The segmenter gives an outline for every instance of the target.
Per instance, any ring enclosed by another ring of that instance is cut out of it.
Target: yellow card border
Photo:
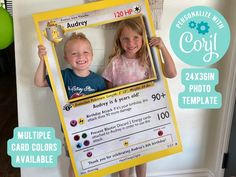
[[[162,71],[159,71],[160,76],[164,82],[164,86],[166,89],[166,94],[167,94],[170,111],[175,129],[177,138],[179,144],[177,146],[153,153],[146,155],[140,157],[134,160],[125,161],[114,166],[112,166],[96,171],[85,174],[80,176],[87,177],[102,176],[124,169],[137,165],[169,155],[175,153],[182,151],[182,147],[181,140],[172,103],[171,98],[170,100],[170,95],[166,78],[163,75]],[[66,8],[39,13],[33,15],[33,17],[40,44],[43,44],[42,32],[41,31],[38,23],[42,21],[56,19],[66,16],[98,10],[104,9],[136,2],[140,2],[142,0],[103,0],[105,1],[100,1],[81,5],[73,7]],[[70,156],[74,172],[78,171],[76,167],[75,161],[70,144],[70,143],[63,116],[63,111],[60,105],[59,99],[56,90],[54,93],[55,87],[54,82],[51,82],[52,88],[60,119],[64,131],[66,142]],[[155,30],[153,22],[152,24],[152,19],[149,5],[148,0],[144,0],[146,8],[147,13],[147,17],[149,24],[151,27],[151,32],[154,37],[155,35]],[[45,61],[48,73],[51,79],[52,73],[50,69],[47,56]],[[159,63],[162,63],[160,57],[160,51],[157,49]],[[76,172],[75,175],[76,177],[80,177]],[[52,47],[54,51],[55,50],[53,45]],[[60,77],[61,81],[62,79],[61,75]],[[163,68],[158,68],[161,70]],[[60,68],[56,69],[60,70]]]

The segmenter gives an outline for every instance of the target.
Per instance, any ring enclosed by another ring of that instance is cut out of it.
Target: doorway
[[[229,143],[228,155],[228,159],[226,166],[224,177],[236,177],[236,101],[234,107],[234,112],[233,117],[231,131]]]
[[[7,155],[7,141],[13,137],[13,129],[18,126],[17,109],[17,101],[16,86],[15,65],[14,48],[14,44],[9,45],[6,49],[0,50],[0,131],[0,158],[1,156],[0,161],[1,166],[0,171],[0,176],[3,177],[8,177],[12,176],[16,177],[20,177],[20,169],[18,168],[13,168],[11,164],[11,160],[10,156]]]

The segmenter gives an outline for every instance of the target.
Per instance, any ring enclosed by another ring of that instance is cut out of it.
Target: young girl
[[[148,55],[147,48],[145,40],[145,34],[144,27],[139,17],[134,19],[129,19],[122,21],[119,23],[115,37],[112,55],[109,57],[110,61],[102,74],[106,81],[108,89],[110,88],[122,85],[139,81],[153,77],[153,72]],[[167,49],[162,41],[160,37],[154,37],[150,39],[149,44],[152,48],[154,46],[159,48],[161,52],[163,59],[162,67],[164,76],[171,78],[176,77],[176,70],[175,65],[172,58]],[[141,164],[143,165],[136,166],[136,171],[137,177],[146,177],[146,164]],[[120,177],[129,177],[129,169],[126,169],[119,172]]]

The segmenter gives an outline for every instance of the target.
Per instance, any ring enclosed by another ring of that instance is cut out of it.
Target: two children
[[[150,60],[148,56],[147,48],[145,40],[145,34],[144,27],[140,20],[141,19],[130,19],[120,22],[116,33],[112,55],[109,57],[110,61],[108,65],[105,69],[102,75],[105,78],[108,88],[114,87],[139,81],[152,77],[153,73]],[[64,52],[66,61],[70,64],[72,69],[66,69],[61,72],[65,83],[67,93],[69,98],[73,98],[81,95],[88,94],[105,89],[104,79],[100,76],[90,71],[89,66],[91,65],[93,54],[91,45],[88,39],[80,33],[77,35],[73,34],[71,38],[66,42]],[[176,69],[172,58],[161,39],[162,38],[154,37],[150,39],[149,44],[152,47],[157,47],[160,49],[163,59],[163,73],[166,77],[171,78],[176,76]],[[41,87],[47,87],[50,83],[46,76],[46,70],[43,58],[46,53],[45,47],[40,45],[38,48],[39,52],[38,53],[41,60],[35,75],[35,85]],[[136,167],[136,171],[137,177],[146,177],[146,164],[143,164]],[[126,169],[119,172],[120,177],[129,177],[129,169]],[[69,177],[73,177],[73,172],[71,166],[69,168]],[[73,91],[72,87],[77,87],[82,89],[74,89],[82,91],[78,93]],[[90,88],[90,92],[86,92],[83,88]]]

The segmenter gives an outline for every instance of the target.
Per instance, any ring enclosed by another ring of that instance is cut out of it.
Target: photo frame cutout
[[[72,103],[76,101],[85,99],[89,98],[103,94],[122,89],[137,85],[148,82],[153,81],[158,79],[158,74],[156,69],[157,65],[153,59],[153,56],[150,48],[148,42],[147,34],[145,32],[145,41],[147,48],[148,57],[150,61],[150,65],[152,76],[143,80],[127,84],[124,84],[120,86],[114,87],[114,88],[96,92],[88,95],[84,95],[76,98],[68,98],[67,96],[68,102]],[[56,41],[52,38],[48,28],[46,28],[47,32],[47,35],[50,36],[50,40],[53,41],[53,39],[55,44],[54,47],[56,51],[61,50],[63,51],[63,48],[65,43],[68,39],[68,37],[66,37],[71,35],[71,31],[67,32],[67,36],[64,35],[66,34],[61,35],[61,34],[66,32],[60,32],[62,31],[60,25],[56,25],[59,32],[60,36]],[[135,16],[130,16],[126,18],[118,19],[115,20],[110,23],[110,22],[101,24],[101,21],[98,26],[94,26],[97,24],[92,24],[92,28],[100,27],[101,26],[108,25],[117,26],[119,22],[123,21],[124,20],[132,19],[138,21],[144,29],[146,32],[146,27],[145,22],[142,16],[143,15],[133,15]],[[77,33],[81,32],[87,36],[88,36],[86,33],[86,29],[91,27],[87,27],[80,28],[76,28],[72,31],[76,33]],[[62,70],[61,63],[60,65],[60,60],[65,60],[61,56],[61,59],[59,59],[59,55],[57,54],[58,61],[60,69],[61,70]],[[104,61],[103,64],[105,67],[107,60],[106,62],[107,58],[104,57]],[[62,80],[63,89],[64,87],[64,92],[66,92],[66,89]],[[110,43],[113,43],[113,36]],[[62,73],[58,73],[59,76]],[[66,68],[70,67],[71,66],[67,66]],[[57,48],[57,47],[58,45],[61,45]],[[96,57],[93,58],[96,59]]]
[[[110,90],[92,97],[80,100],[69,102],[64,89],[55,47],[55,42],[61,40],[61,33],[56,34],[50,41],[45,36],[45,29],[48,23],[54,21],[62,27],[58,27],[62,32],[75,30],[72,28],[65,28],[67,23],[80,21],[80,28],[86,27],[81,23],[87,19],[87,24],[98,26],[99,23],[104,24],[113,21],[118,21],[138,15],[141,15],[145,22],[147,37],[155,36],[155,30],[150,13],[149,5],[147,0],[122,0],[106,1],[106,0],[73,7],[34,14],[33,16],[38,36],[39,42],[47,48],[47,54],[45,61],[60,119],[73,168],[76,177],[81,176],[89,177],[92,176],[102,176],[153,160],[182,151],[182,146],[173,108],[166,79],[164,77],[162,73],[160,54],[157,49],[151,48],[151,52],[156,69],[158,73],[158,79],[137,84],[125,88]],[[122,16],[117,17],[113,13],[120,13],[123,12]],[[80,142],[75,140],[77,136],[82,137]],[[78,149],[79,143],[83,146]],[[123,129],[119,130],[118,126]]]

